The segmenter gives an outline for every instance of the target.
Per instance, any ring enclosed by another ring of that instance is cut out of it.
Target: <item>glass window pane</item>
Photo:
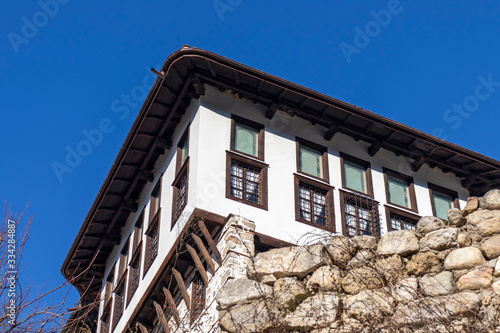
[[[433,191],[433,201],[436,214],[437,217],[447,220],[448,218],[447,214],[449,209],[453,208],[453,200],[452,196],[441,193],[440,193]]]
[[[311,175],[321,178],[323,177],[322,162],[322,154],[321,152],[304,147],[299,147],[299,165],[300,171],[304,172]]]
[[[388,184],[389,200],[391,203],[410,208],[409,193],[409,185],[403,180],[387,176],[387,180]]]
[[[254,156],[258,156],[258,133],[259,131],[253,128],[237,123],[235,123],[234,134],[234,149],[241,152]]]
[[[345,179],[344,179],[346,187],[363,193],[367,193],[365,173],[365,168],[359,165],[345,161],[344,164],[344,175]]]
[[[185,162],[188,156],[188,142],[187,137],[181,147],[181,165]]]

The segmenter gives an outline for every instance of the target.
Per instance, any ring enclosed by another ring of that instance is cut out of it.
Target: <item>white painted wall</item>
[[[161,216],[159,250],[156,258],[143,280],[144,255],[141,264],[141,282],[115,331],[120,333],[141,297],[146,291],[159,268],[194,209],[199,208],[224,216],[238,214],[255,222],[257,232],[290,242],[304,242],[303,235],[308,233],[321,234],[326,232],[295,220],[293,173],[297,173],[295,136],[327,146],[330,184],[334,187],[334,203],[336,231],[342,233],[341,208],[339,191],[342,187],[340,158],[338,153],[343,152],[371,163],[374,194],[374,199],[380,203],[382,233],[386,232],[385,210],[383,205],[387,203],[382,167],[389,168],[414,178],[419,216],[432,215],[432,210],[427,181],[458,192],[462,207],[469,192],[461,187],[460,180],[452,174],[424,165],[417,173],[411,172],[409,159],[382,149],[372,158],[367,153],[368,144],[337,133],[331,141],[324,141],[323,136],[325,129],[297,117],[290,117],[280,110],[272,120],[265,118],[265,107],[245,99],[239,99],[228,93],[222,93],[211,87],[206,87],[206,95],[199,100],[193,100],[173,137],[173,148],[157,160],[154,182],[147,184],[140,198],[138,212],[131,215],[123,230],[121,244],[114,249],[107,262],[105,277],[118,258],[122,247],[127,240],[143,207],[145,207],[145,220],[144,231],[148,229],[150,193],[162,175]],[[268,211],[225,198],[226,150],[230,150],[231,113],[265,125],[265,161],[268,165]],[[190,164],[188,202],[182,215],[171,231],[172,199],[173,191],[171,185],[175,178],[176,145],[189,124],[190,128],[189,143]],[[141,251],[145,251],[144,237]],[[100,316],[103,311],[101,303]]]

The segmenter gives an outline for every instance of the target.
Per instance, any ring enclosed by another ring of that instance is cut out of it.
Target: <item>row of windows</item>
[[[227,151],[227,197],[247,204],[267,209],[267,171],[268,165],[264,163],[264,126],[239,117],[232,116],[231,151]],[[328,155],[326,147],[298,138],[296,140],[297,172],[294,176],[295,180],[295,192],[296,220],[308,223],[334,231],[332,188],[329,184],[328,165]],[[378,215],[378,204],[374,199],[370,163],[342,153],[341,154],[343,188],[350,190],[341,192],[344,232],[348,235],[363,233],[377,234]],[[384,168],[387,202],[394,206],[387,209],[388,230],[413,228],[418,216],[409,214],[405,210],[418,213],[413,178]],[[430,197],[434,215],[446,220],[449,208],[458,207],[458,197],[456,193],[429,183]],[[364,200],[364,204],[357,204]],[[398,210],[394,207],[403,208]]]

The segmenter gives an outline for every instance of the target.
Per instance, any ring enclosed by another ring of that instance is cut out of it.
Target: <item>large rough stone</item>
[[[317,269],[317,268],[326,264],[325,255],[323,251],[325,247],[321,244],[301,247],[289,247],[274,249],[257,254],[254,259],[249,262],[247,270],[247,275],[251,278],[259,280],[265,275],[272,274],[277,278],[289,276],[296,276],[301,278]]]
[[[414,300],[418,295],[418,282],[417,278],[407,278],[402,280],[401,280],[393,287],[392,291],[392,295],[395,301],[399,303],[402,302],[408,302]]]
[[[425,276],[420,279],[419,284],[421,289],[426,295],[431,296],[438,296],[447,295],[455,292],[455,288],[453,282],[453,273],[448,271],[444,271],[434,276]]]
[[[417,222],[416,231],[417,234],[422,235],[446,227],[446,226],[443,220],[439,218],[431,216],[424,216]]]
[[[269,328],[278,325],[272,318],[280,318],[280,314],[272,312],[275,311],[273,307],[269,306],[268,301],[261,299],[235,306],[229,310],[219,312],[219,324],[227,331],[233,333],[255,333],[262,332]]]
[[[463,226],[466,222],[466,220],[463,215],[461,210],[457,208],[453,208],[449,210],[448,211],[448,222],[450,226],[454,226],[459,227]]]
[[[327,241],[326,248],[334,264],[341,267],[346,266],[352,256],[353,250],[354,250],[351,244],[349,239],[343,236],[333,236]]]
[[[444,266],[446,270],[453,270],[470,269],[483,264],[486,262],[480,250],[474,247],[467,247],[465,248],[460,248],[452,251],[446,258],[444,262]]]
[[[467,200],[466,205],[462,211],[463,216],[466,216],[479,208],[479,199],[476,197],[468,197]]]
[[[493,274],[493,269],[489,267],[481,267],[474,270],[462,276],[458,279],[457,286],[459,290],[476,290],[486,288],[488,288],[491,284],[493,280],[492,272]]]
[[[451,295],[434,297],[421,298],[408,303],[400,303],[396,308],[393,318],[397,324],[404,325],[420,326],[425,324],[434,323],[439,320],[450,320],[454,318],[466,317],[474,315],[477,311],[478,306],[480,301],[478,296],[474,293],[468,292],[464,292]]]
[[[347,293],[356,293],[361,290],[370,289],[378,289],[384,286],[384,282],[383,275],[373,268],[369,267],[361,267],[349,270],[346,275],[342,280],[342,286],[343,290]]]
[[[457,247],[457,236],[459,232],[459,228],[445,228],[439,230],[433,231],[427,234],[422,238],[420,240],[420,249],[423,250],[431,249],[432,250],[443,250],[448,248]]]
[[[411,260],[406,264],[406,271],[411,275],[415,275],[420,276],[429,273],[436,273],[440,271],[441,267],[441,263],[437,256],[431,252],[420,252],[412,256]]]
[[[362,322],[370,320],[372,318],[378,318],[381,316],[390,314],[393,310],[394,302],[393,298],[388,290],[363,290],[357,294],[345,297],[343,301],[343,304],[347,317],[354,318]]]
[[[376,248],[377,244],[377,240],[375,237],[366,235],[360,235],[352,238],[352,244],[356,249],[361,250],[373,250]]]
[[[477,226],[478,231],[482,237],[500,233],[500,210],[495,210],[493,211],[481,209],[474,212],[466,216],[468,223]]]
[[[296,305],[305,298],[307,298],[309,295],[303,283],[293,278],[288,277],[278,279],[275,283],[273,287],[274,293],[274,298],[277,306],[283,306],[290,309],[295,309]]]
[[[402,256],[406,256],[413,253],[417,252],[419,249],[419,243],[418,239],[413,231],[407,230],[398,230],[389,232],[382,236],[379,242],[378,247],[378,253],[384,255],[389,255],[398,254]]]
[[[481,250],[484,255],[487,259],[492,259],[497,258],[500,254],[500,235],[495,235],[485,240],[481,245]]]
[[[494,269],[494,273],[493,273],[495,277],[499,277],[500,275],[500,258],[496,263]]]
[[[402,275],[404,271],[404,265],[399,255],[394,255],[387,258],[380,259],[376,261],[374,267],[379,274],[384,277],[384,279],[390,283],[394,283],[399,280]]]
[[[246,302],[250,300],[257,299],[272,294],[273,290],[270,286],[251,280],[244,278],[240,278],[238,279],[230,280],[222,287],[216,298],[217,303],[224,309],[240,303]]]
[[[358,267],[364,266],[369,262],[371,262],[375,257],[375,253],[371,250],[367,250],[363,249],[358,251],[354,257],[349,261],[348,266],[353,268]]]
[[[303,330],[328,326],[335,321],[337,314],[339,302],[339,297],[337,293],[331,292],[327,292],[323,293],[320,293],[310,297],[305,300],[292,312],[285,317],[285,325],[292,329]]]
[[[341,273],[339,268],[335,266],[322,266],[315,271],[310,277],[306,284],[307,289],[310,291],[341,291],[341,286],[342,280]]]
[[[480,204],[481,208],[485,209],[494,210],[500,210],[500,190],[498,189],[494,189],[489,191],[484,195],[480,201]]]
[[[500,295],[500,280],[497,281],[492,284],[492,288],[496,294]]]

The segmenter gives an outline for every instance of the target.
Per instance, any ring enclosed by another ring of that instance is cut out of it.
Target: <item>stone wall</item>
[[[492,190],[481,198],[469,198],[464,210],[453,209],[448,212],[448,222],[432,217],[422,217],[415,231],[392,231],[378,239],[368,236],[347,237],[335,235],[320,243],[307,246],[275,249],[253,256],[248,264],[246,277],[229,280],[216,297],[220,328],[225,332],[470,332],[500,332],[500,261],[496,261],[500,253],[500,190]]]

